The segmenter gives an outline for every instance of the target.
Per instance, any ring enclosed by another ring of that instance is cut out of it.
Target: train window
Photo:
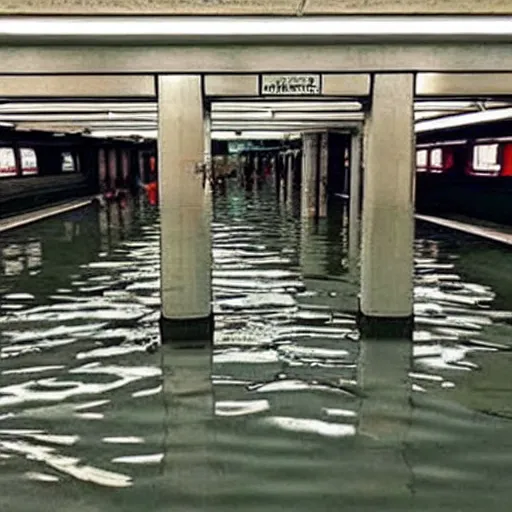
[[[70,152],[63,152],[62,155],[62,163],[61,168],[62,172],[75,172],[76,169],[75,164],[72,153]]]
[[[442,172],[444,168],[443,167],[443,152],[442,148],[436,148],[431,150],[430,156],[430,160],[431,172],[438,173]]]
[[[13,148],[5,147],[0,147],[0,178],[12,177],[17,175],[17,170],[15,154]]]
[[[478,145],[473,148],[473,170],[477,172],[495,172],[499,171],[501,167],[498,161],[498,144],[487,144],[483,145]]]
[[[38,170],[37,159],[36,154],[34,150],[30,148],[20,148],[20,156],[22,172],[23,175],[38,175]]]
[[[428,151],[425,149],[421,149],[416,152],[416,163],[417,171],[419,172],[423,172],[427,170],[427,161]]]

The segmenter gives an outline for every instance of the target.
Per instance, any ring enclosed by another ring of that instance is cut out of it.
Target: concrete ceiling
[[[490,14],[510,14],[510,2],[505,0],[488,0],[484,2],[480,0],[150,0],[116,0],[0,0],[0,14],[81,14],[90,15],[113,14],[145,15],[150,14],[187,15],[301,15],[330,14],[380,14],[384,13],[407,14],[467,13]]]

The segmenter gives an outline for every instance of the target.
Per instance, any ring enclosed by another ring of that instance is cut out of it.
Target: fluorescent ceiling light
[[[327,111],[360,111],[362,107],[361,102],[343,102],[321,101],[297,101],[295,102],[274,100],[276,101],[254,101],[250,102],[244,101],[216,102],[212,103],[212,112],[225,111],[232,111],[236,112],[247,111],[265,111],[269,110],[280,111],[312,111],[316,112]]]
[[[78,113],[56,114],[51,113],[45,114],[41,113],[33,114],[23,113],[25,114],[4,114],[0,113],[0,120],[17,122],[24,121],[38,122],[59,121],[75,122],[92,121],[116,121],[131,120],[153,122],[157,122],[157,115],[149,113],[118,113],[106,112],[104,113]]]
[[[256,111],[246,111],[245,112],[235,111],[224,112],[214,111],[211,113],[211,117],[212,121],[215,120],[271,120],[274,116],[273,111],[267,110]]]
[[[89,17],[67,16],[40,17],[24,16],[0,16],[0,41],[44,40],[83,41],[100,42],[104,40],[136,43],[142,40],[150,42],[186,43],[196,41],[205,44],[212,42],[248,42],[293,40],[299,43],[314,40],[330,41],[339,40],[391,39],[406,40],[423,40],[430,37],[447,40],[467,40],[473,42],[475,38],[490,39],[495,38],[512,40],[512,19],[507,16],[464,16],[460,15],[422,16],[381,16],[267,17],[251,17],[147,16],[101,16]]]
[[[416,101],[414,104],[414,111],[437,110],[474,110],[478,109],[478,108],[474,101]]]
[[[116,130],[153,130],[157,128],[156,123],[148,124],[126,123],[83,123],[64,123],[66,122],[57,123],[47,122],[49,123],[40,122],[38,123],[25,122],[16,124],[16,129],[42,130],[47,131],[82,131],[87,129],[90,130],[105,130],[109,129]]]
[[[27,112],[31,113],[88,112],[133,112],[148,113],[157,112],[157,104],[154,102],[103,102],[99,101],[83,102],[70,101],[68,102],[7,102],[0,105],[0,113],[22,113]]]
[[[228,121],[216,121],[212,123],[212,129],[229,129],[233,130],[244,129],[256,129],[260,128],[280,130],[310,128],[314,128],[321,130],[332,128],[357,127],[361,126],[361,123],[357,121],[317,121],[313,122],[301,121],[248,121],[244,122]]]
[[[211,117],[213,122],[220,121],[234,120],[245,121],[270,120],[275,121],[285,120],[298,121],[305,121],[312,120],[316,121],[329,120],[336,120],[340,121],[347,120],[363,120],[364,116],[362,113],[348,112],[283,112],[270,110],[259,112],[213,112]]]
[[[462,145],[467,143],[467,140],[457,140],[449,141],[451,140],[447,141],[440,141],[428,143],[420,143],[415,146],[419,149],[422,149],[430,147],[448,146],[457,145]]]
[[[213,140],[246,140],[271,139],[300,138],[300,133],[296,133],[284,131],[253,131],[249,130],[247,131],[212,131],[211,136]]]
[[[457,115],[461,113],[458,111],[452,111],[448,112],[444,111],[423,111],[425,112],[419,111],[421,112],[416,112],[414,113],[414,117],[415,121],[418,121],[431,118],[435,118],[444,117],[448,115]]]
[[[415,126],[415,133],[445,129],[455,127],[464,126],[508,119],[512,119],[512,108],[508,108],[504,109],[496,109],[452,116],[448,116],[438,119],[418,122]]]
[[[147,139],[157,139],[158,134],[157,130],[95,130],[90,132],[90,136],[98,138],[104,138],[127,137],[139,137]]]

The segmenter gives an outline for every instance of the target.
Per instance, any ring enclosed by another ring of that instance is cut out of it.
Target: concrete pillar
[[[356,263],[359,258],[360,236],[360,230],[361,200],[360,196],[361,192],[361,176],[362,172],[361,163],[361,136],[358,132],[351,136],[351,141],[349,157],[349,165],[350,167],[349,176],[349,259],[351,264]]]
[[[271,180],[272,186],[273,186],[277,196],[279,195],[278,192],[279,183],[278,178],[278,154],[276,153],[272,153],[271,160],[270,159],[271,167]]]
[[[414,142],[413,119],[413,74],[376,74],[374,79],[372,109],[367,121],[367,142],[363,194],[361,272],[360,325],[362,337],[412,337],[413,317],[413,246],[414,228],[413,205],[413,172]]]
[[[324,132],[320,134],[319,149],[319,161],[318,168],[319,166],[318,187],[318,217],[323,218],[327,216],[328,183],[328,150],[329,152],[328,143],[328,132]]]
[[[247,160],[247,154],[242,152],[239,156],[239,167],[238,182],[239,186],[244,187],[245,187],[245,180]]]
[[[203,159],[205,172],[204,175],[204,180],[209,180],[209,186],[211,187],[214,182],[216,178],[214,169],[213,164],[212,154],[211,131],[211,110],[209,105],[205,105],[203,110],[204,132],[204,157]]]
[[[122,188],[127,188],[129,183],[130,165],[130,158],[129,149],[125,148],[121,150],[121,157],[122,179]]]
[[[293,188],[294,178],[294,157],[292,152],[286,154],[286,198],[287,203],[291,204],[293,197],[293,192],[294,186]]]
[[[278,198],[280,202],[284,202],[286,199],[286,155],[281,151],[278,155],[278,192]]]
[[[212,334],[213,322],[211,303],[211,238],[210,231],[211,197],[208,181],[204,179],[205,137],[205,126],[202,100],[201,77],[196,75],[161,75],[159,79],[159,189],[161,228],[161,280],[162,302],[162,335],[164,339],[204,339]]]
[[[103,194],[106,190],[107,184],[107,174],[108,170],[106,149],[100,148],[98,152],[98,170],[99,192]]]
[[[302,165],[301,170],[302,174],[301,183],[301,217],[316,217],[317,213],[317,187],[318,165],[318,135],[314,133],[303,134],[303,142]]]
[[[107,188],[111,190],[115,189],[117,178],[117,152],[115,148],[110,148],[108,152],[108,165],[107,184]]]
[[[258,183],[260,176],[261,158],[260,154],[255,152],[253,160],[252,186],[252,190],[253,192],[257,192],[258,188]]]
[[[143,183],[145,180],[145,171],[144,158],[144,154],[143,150],[138,150],[138,174],[139,178]]]

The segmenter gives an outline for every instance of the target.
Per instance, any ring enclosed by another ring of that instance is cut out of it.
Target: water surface
[[[139,201],[106,209],[90,207],[0,235],[0,260],[0,510],[8,512],[79,511],[311,511],[510,510],[509,473],[512,469],[511,356],[511,302],[502,283],[481,269],[491,260],[494,276],[508,266],[509,253],[474,239],[418,226],[415,248],[416,263],[415,294],[416,327],[413,344],[399,340],[359,341],[355,323],[357,264],[348,257],[347,221],[340,204],[319,224],[301,221],[294,206],[280,205],[268,187],[248,194],[232,186],[215,200],[213,285],[216,328],[213,345],[206,342],[180,348],[159,342],[159,222],[157,209]]]

